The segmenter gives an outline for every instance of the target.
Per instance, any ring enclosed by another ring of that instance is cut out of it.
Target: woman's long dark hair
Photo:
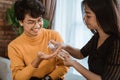
[[[116,1],[108,0],[83,0],[82,5],[82,11],[85,5],[86,5],[93,11],[96,16],[96,18],[101,27],[106,34],[110,35],[114,35],[119,36],[119,28],[117,19],[117,15],[114,7],[114,4],[116,4]]]

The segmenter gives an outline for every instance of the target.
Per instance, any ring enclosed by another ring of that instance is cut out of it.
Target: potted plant
[[[6,11],[6,19],[9,25],[11,25],[13,30],[18,34],[16,35],[18,35],[22,34],[23,30],[23,29],[22,25],[21,27],[15,15],[14,10],[14,4],[10,7],[12,8],[8,8]],[[44,28],[47,28],[49,24],[49,21],[48,20],[44,18],[43,21],[44,24],[43,25]]]

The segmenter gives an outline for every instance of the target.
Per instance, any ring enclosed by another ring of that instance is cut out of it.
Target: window
[[[92,35],[93,34],[89,31],[91,30],[88,30],[83,21],[81,9],[81,1],[83,0],[57,0],[56,10],[55,17],[55,23],[53,24],[53,28],[60,33],[65,43],[77,48],[82,48],[87,42],[91,37]],[[84,66],[87,68],[87,58],[82,60],[76,60],[78,61]],[[74,68],[71,68],[70,71],[72,73],[80,75]]]

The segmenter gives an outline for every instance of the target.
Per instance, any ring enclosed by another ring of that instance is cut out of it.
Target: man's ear
[[[23,22],[21,21],[19,21],[20,26],[23,26]]]

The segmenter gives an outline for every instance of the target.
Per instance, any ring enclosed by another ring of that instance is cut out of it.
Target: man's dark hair
[[[41,16],[44,15],[45,11],[45,9],[43,5],[40,1],[41,0],[17,0],[14,5],[15,15],[19,21],[20,20],[23,21],[25,17],[26,14],[30,15],[31,17],[36,18]]]

